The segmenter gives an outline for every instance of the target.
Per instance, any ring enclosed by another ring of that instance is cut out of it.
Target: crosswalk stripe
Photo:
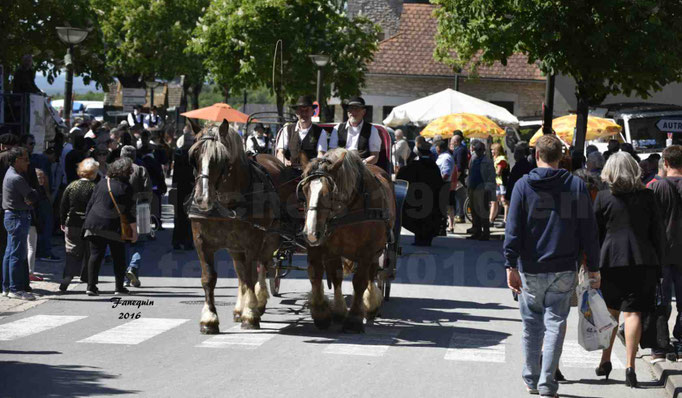
[[[79,341],[81,343],[118,344],[123,344],[132,345],[140,343],[176,327],[190,320],[188,319],[175,319],[153,318],[143,318],[134,320]]]
[[[86,316],[72,316],[50,315],[37,315],[0,325],[0,341],[8,341],[38,333],[64,325],[88,317]]]
[[[568,368],[596,368],[600,365],[602,351],[600,350],[588,352],[575,340],[565,340],[564,343],[561,358],[561,366]],[[616,355],[613,352],[611,356],[611,361],[613,369],[625,369],[624,365]]]
[[[197,345],[197,347],[208,348],[230,348],[253,349],[257,348],[274,337],[283,329],[293,325],[290,323],[261,323],[261,329],[253,330],[244,330],[238,325],[230,329],[224,334],[212,337]]]
[[[501,339],[497,336],[485,333],[471,334],[467,334],[455,332],[452,336],[449,346],[444,356],[444,360],[478,362],[504,363],[506,359],[505,345],[506,343],[506,337]]]
[[[331,342],[329,346],[322,352],[325,354],[351,355],[360,356],[366,356],[379,357],[383,356],[394,342],[400,330],[394,329],[368,329],[365,334],[353,335],[345,335],[340,337],[336,340]]]

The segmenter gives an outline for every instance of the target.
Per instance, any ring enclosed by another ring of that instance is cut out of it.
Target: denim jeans
[[[674,292],[676,299],[676,305],[677,315],[672,334],[678,341],[682,341],[682,266],[678,265],[664,265],[662,269],[663,278],[662,283],[662,298],[663,304],[667,306],[667,320],[672,313],[672,293]],[[652,354],[665,354],[667,350],[663,349],[652,349]]]
[[[455,201],[456,199],[455,214],[456,216],[464,218],[465,216],[465,211],[464,206],[467,196],[467,190],[465,187],[461,187],[455,191]]]
[[[527,386],[533,388],[537,388],[541,395],[555,395],[558,389],[558,384],[555,379],[555,373],[558,366],[566,331],[567,318],[570,307],[570,298],[573,290],[576,277],[576,271],[534,274],[521,274],[523,288],[519,300],[520,310],[523,323],[522,345],[524,357],[524,364],[522,376]]]
[[[23,291],[29,282],[25,280],[27,272],[27,266],[27,241],[29,232],[31,216],[29,211],[21,211],[5,210],[4,217],[4,225],[7,232],[7,245],[3,259],[3,290],[12,292]]]
[[[142,252],[144,249],[144,241],[138,239],[138,241],[129,245],[130,251],[132,254],[129,265],[129,267],[139,270],[141,263],[142,256]]]
[[[38,235],[37,249],[38,257],[43,258],[53,256],[51,240],[53,232],[53,211],[52,206],[49,200],[43,200],[38,203],[37,210],[39,219],[42,223],[42,228]]]

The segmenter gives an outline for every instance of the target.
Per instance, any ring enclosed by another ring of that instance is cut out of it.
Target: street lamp
[[[330,59],[329,55],[323,55],[320,54],[316,55],[310,55],[311,60],[316,64],[317,68],[317,98],[319,109],[319,120],[324,122],[324,108],[325,110],[324,102],[322,86],[323,83],[322,78],[322,68],[327,65]]]
[[[154,80],[149,80],[151,81],[146,81],[145,84],[148,89],[150,89],[150,111],[152,110],[151,109],[154,105],[154,89],[160,85],[161,83],[158,82]]]
[[[66,71],[65,86],[65,96],[63,109],[64,119],[67,126],[70,127],[72,99],[73,73],[73,64],[72,60],[73,46],[78,44],[85,40],[89,32],[88,30],[84,29],[69,27],[57,27],[56,29],[60,40],[64,43],[68,45],[67,53],[64,59]]]

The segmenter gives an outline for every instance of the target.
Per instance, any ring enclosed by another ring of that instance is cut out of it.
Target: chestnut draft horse
[[[308,271],[312,289],[310,303],[311,315],[317,327],[326,328],[335,320],[343,319],[343,331],[364,332],[363,318],[374,319],[383,299],[382,294],[375,283],[380,257],[385,252],[387,243],[391,237],[396,215],[395,196],[391,179],[385,171],[375,165],[365,165],[357,154],[342,148],[337,148],[327,153],[321,158],[313,159],[306,167],[299,186],[306,198],[306,218],[303,233],[308,244]],[[347,263],[356,262],[357,268],[352,279],[354,294],[349,312],[341,292],[342,273],[341,266],[343,260]],[[325,270],[330,283],[334,285],[334,298],[331,309],[324,295],[322,277]]]
[[[296,184],[281,184],[285,177],[286,171],[283,164],[271,155],[257,155],[255,164],[246,157],[241,138],[236,131],[230,129],[227,120],[218,125],[213,123],[198,133],[196,142],[190,149],[190,161],[195,169],[196,181],[189,214],[191,220],[194,242],[202,268],[202,283],[205,293],[205,300],[200,323],[200,331],[205,334],[219,334],[219,321],[214,301],[214,290],[217,280],[214,254],[218,250],[225,247],[231,256],[238,278],[238,290],[236,304],[233,311],[235,321],[240,321],[243,329],[259,328],[260,317],[265,310],[268,295],[265,274],[280,243],[281,204],[294,197]],[[192,123],[192,128],[197,131],[198,127]]]

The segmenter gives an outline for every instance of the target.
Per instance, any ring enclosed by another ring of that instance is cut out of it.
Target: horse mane
[[[212,160],[218,164],[234,163],[238,162],[243,164],[247,164],[247,159],[241,138],[238,133],[234,129],[230,127],[227,134],[220,136],[220,123],[211,123],[204,128],[196,137],[196,141],[190,149],[189,153],[190,157],[194,156],[195,151],[201,150],[202,154],[210,156]]]
[[[343,156],[342,162],[334,177],[334,181],[336,185],[336,192],[342,200],[349,200],[357,189],[357,184],[362,174],[366,180],[371,178],[371,174],[364,164],[362,160],[354,151],[350,151],[344,148],[335,148],[326,153],[323,157],[333,164]]]

